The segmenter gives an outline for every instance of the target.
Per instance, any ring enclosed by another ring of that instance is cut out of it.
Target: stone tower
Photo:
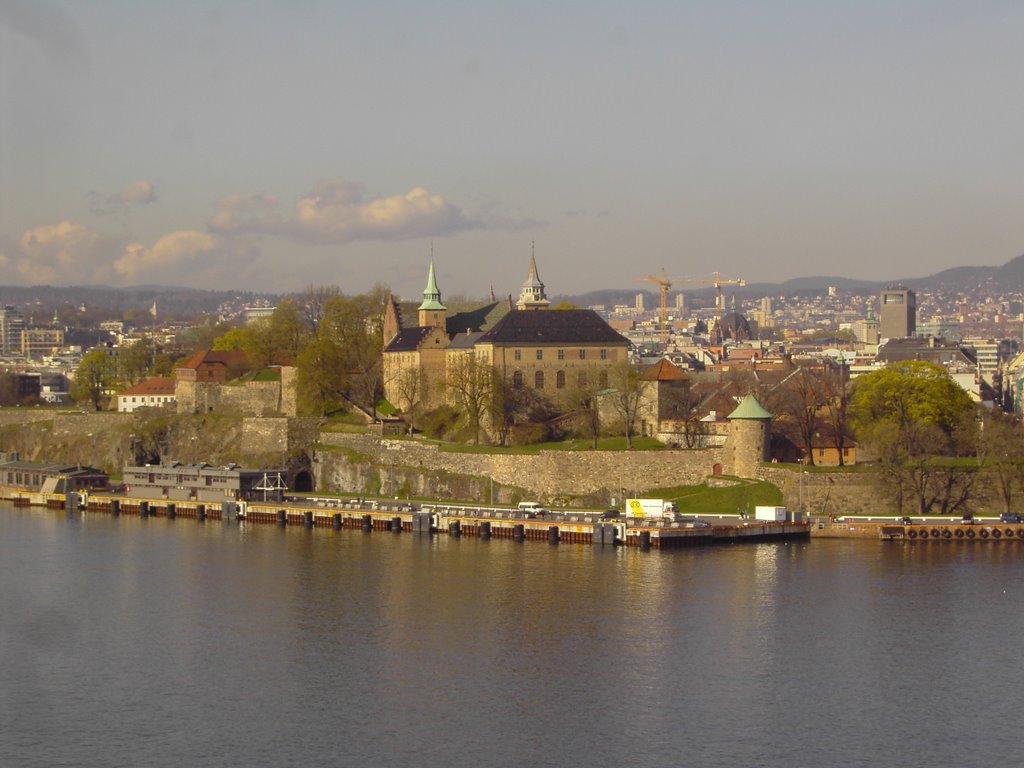
[[[753,395],[747,395],[728,417],[729,423],[728,437],[725,446],[727,472],[739,477],[756,478],[759,463],[768,460],[771,438],[771,414],[765,410]]]

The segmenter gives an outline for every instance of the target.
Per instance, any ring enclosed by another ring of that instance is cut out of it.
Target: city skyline
[[[427,8],[403,1],[345,8],[317,3],[135,5],[113,1],[91,3],[0,1],[0,282],[12,284],[163,284],[286,292],[331,282],[356,293],[380,279],[407,297],[419,293],[432,246],[443,291],[473,296],[517,290],[534,241],[540,272],[551,294],[645,285],[640,278],[664,268],[670,277],[724,275],[761,283],[822,274],[892,282],[963,265],[1000,265],[1024,252],[1019,126],[1024,108],[1012,95],[1024,58],[1016,39],[1024,9],[1006,2],[865,4],[822,7],[812,3],[636,5],[626,12],[611,4],[593,5],[583,15],[566,3],[524,4],[512,12],[447,3]]]

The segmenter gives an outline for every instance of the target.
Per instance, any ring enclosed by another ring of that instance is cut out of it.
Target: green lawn
[[[464,453],[490,454],[537,455],[542,451],[593,451],[591,439],[575,439],[563,441],[540,443],[518,446],[475,445],[462,443],[451,443],[435,441],[426,441],[436,443],[441,451]],[[623,437],[599,438],[597,451],[619,451],[626,450],[626,439]],[[666,446],[654,438],[638,437],[633,439],[634,450],[665,450]]]
[[[752,514],[756,505],[783,506],[782,490],[769,483],[758,480],[725,487],[710,487],[705,485],[673,487],[647,490],[642,493],[644,498],[661,498],[674,501],[678,504],[681,514],[690,515],[733,514],[740,512]]]

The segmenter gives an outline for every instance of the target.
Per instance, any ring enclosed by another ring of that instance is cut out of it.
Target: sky
[[[963,265],[1000,265],[1024,252],[1024,44],[1024,4],[1013,0],[710,1],[544,2],[258,0],[231,2],[107,0],[0,0],[0,285],[166,285],[282,292],[329,284],[355,294],[382,282],[407,299],[421,295],[432,252],[440,289],[446,296],[518,295],[533,251],[549,296],[607,288],[654,289],[641,278],[662,272],[673,279],[721,276],[762,283],[818,274],[892,281]]]

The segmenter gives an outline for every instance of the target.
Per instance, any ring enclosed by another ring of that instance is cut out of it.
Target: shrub
[[[420,420],[420,427],[427,436],[434,439],[443,439],[455,430],[459,420],[459,413],[449,405],[442,405],[425,413]]]

